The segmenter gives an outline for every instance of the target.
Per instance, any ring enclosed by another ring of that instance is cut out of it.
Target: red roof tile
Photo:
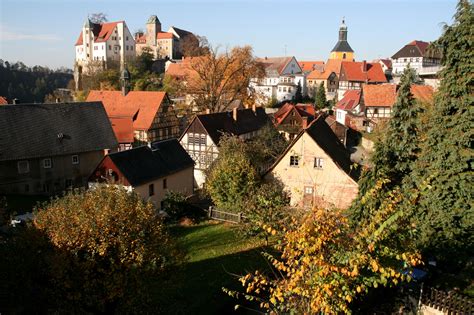
[[[132,117],[123,118],[115,117],[110,117],[109,119],[111,123],[114,133],[119,143],[133,143],[134,141],[134,137],[133,122]]]
[[[321,71],[317,69],[313,71],[308,75],[307,79],[321,79],[325,80],[329,78],[329,76],[334,72],[338,77],[339,75],[341,70],[341,66],[342,60],[338,59],[328,59],[326,63],[325,62],[323,71]]]
[[[133,126],[133,130],[148,130],[151,126],[152,122],[158,111],[164,99],[166,94],[165,92],[145,91],[131,91],[124,97],[120,91],[101,91],[91,90],[87,98],[87,101],[102,101],[103,104],[109,118],[127,118],[134,117]]]
[[[396,98],[396,94],[397,88],[396,84],[369,85],[365,84],[364,83],[362,93],[363,93],[364,105],[368,107],[392,107],[395,102]]]
[[[304,72],[316,70],[316,69],[323,70],[324,66],[324,61],[298,61],[299,66],[301,67]]]
[[[351,61],[344,61],[341,65],[341,71],[344,71],[346,77],[344,78],[348,81],[368,82],[373,83],[383,83],[387,82],[384,72],[380,64],[378,63],[355,62]]]
[[[0,105],[7,105],[8,103],[7,99],[5,97],[1,96],[0,97]]]
[[[359,90],[349,90],[344,93],[344,94],[343,98],[336,104],[336,108],[338,109],[347,110],[353,110],[360,103],[361,91]]]
[[[172,39],[174,35],[172,33],[164,32],[160,32],[158,33],[157,34],[157,39]]]
[[[311,104],[303,104],[301,103],[294,105],[290,103],[285,103],[274,115],[274,120],[276,125],[278,125],[287,117],[290,112],[294,109],[303,117],[309,117],[313,119],[316,114],[316,112],[313,105]]]
[[[93,24],[94,42],[98,43],[99,42],[104,42],[108,40],[112,34],[117,24],[124,23],[124,21],[116,21],[118,22],[113,22],[98,24]],[[75,46],[82,45],[83,43],[83,36],[82,30],[76,42]]]

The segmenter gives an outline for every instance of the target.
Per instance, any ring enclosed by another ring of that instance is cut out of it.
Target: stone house
[[[299,133],[265,175],[265,180],[280,180],[290,194],[292,206],[311,207],[316,205],[326,207],[347,208],[358,194],[358,185],[355,178],[355,174],[351,167],[350,154],[333,132],[325,121],[324,116],[319,116],[308,127]]]
[[[168,191],[177,192],[181,193],[186,196],[193,195],[194,178],[193,180],[194,162],[176,139],[170,139],[153,143],[151,147],[147,146],[143,146],[124,151],[113,153],[106,156],[102,159],[89,178],[89,186],[93,187],[95,183],[106,183],[120,185],[136,192],[145,200],[150,200],[158,209],[162,209],[162,202]]]
[[[100,102],[80,103],[24,104],[0,106],[0,172],[0,194],[49,195],[57,194],[73,187],[86,187],[88,177],[103,157],[107,150],[115,149],[118,144],[104,108]]]

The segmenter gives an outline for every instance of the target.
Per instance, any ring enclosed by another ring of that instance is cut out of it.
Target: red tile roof
[[[113,32],[117,24],[124,23],[124,21],[116,21],[118,22],[113,22],[98,24],[92,24],[93,26],[94,42],[98,43],[99,42],[105,42],[109,39]],[[75,46],[82,45],[83,43],[83,35],[82,30],[76,42]]]
[[[159,39],[171,39],[175,36],[174,35],[173,33],[165,32],[158,32],[156,38]],[[144,34],[141,35],[135,38],[135,42],[139,44],[146,44],[146,35]]]
[[[103,104],[109,118],[134,118],[133,125],[133,130],[148,130],[151,126],[152,122],[158,111],[166,95],[166,92],[144,91],[131,91],[124,97],[120,91],[101,91],[91,90],[87,98],[87,101],[102,101]]]
[[[412,85],[411,88],[411,93],[413,94],[414,98],[422,102],[432,102],[433,98],[434,91],[432,87],[431,86],[423,85]]]
[[[313,118],[316,114],[316,112],[313,105],[311,104],[301,104],[301,103],[294,105],[290,103],[286,103],[274,114],[274,118],[275,124],[277,126],[287,117],[290,112],[294,109],[298,112],[300,116],[305,117]]]
[[[360,103],[361,91],[359,90],[349,90],[347,91],[346,91],[342,99],[336,104],[336,108],[338,109],[347,110],[353,110]]]
[[[368,107],[392,107],[395,102],[396,98],[397,85],[395,84],[370,85],[365,84],[364,83],[362,93],[363,93],[364,105]]]
[[[317,69],[313,71],[308,75],[307,79],[320,79],[327,80],[333,71],[338,77],[339,75],[341,70],[341,66],[342,60],[338,59],[328,59],[324,67],[323,71],[321,71]]]
[[[120,117],[109,117],[114,133],[119,143],[132,143],[134,142],[134,138],[133,121],[132,117],[118,118]]]
[[[299,66],[301,67],[304,72],[312,71],[317,69],[322,70],[324,69],[324,61],[298,61]]]
[[[384,72],[380,64],[378,63],[355,62],[351,61],[344,61],[341,65],[341,71],[344,71],[345,75],[345,79],[348,81],[353,81],[375,83],[383,83],[387,82]]]
[[[5,97],[1,96],[0,97],[0,105],[7,105],[8,103],[7,99]]]

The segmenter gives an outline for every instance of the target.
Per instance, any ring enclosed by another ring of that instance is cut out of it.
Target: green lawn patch
[[[229,297],[222,291],[222,287],[241,291],[242,287],[234,275],[242,275],[255,270],[268,268],[268,264],[262,255],[264,241],[257,238],[247,237],[242,237],[233,225],[213,222],[208,221],[194,226],[173,226],[171,232],[177,239],[180,247],[187,255],[183,265],[163,279],[152,284],[151,292],[153,303],[161,313],[168,314],[224,314],[233,312],[235,305],[242,302]]]

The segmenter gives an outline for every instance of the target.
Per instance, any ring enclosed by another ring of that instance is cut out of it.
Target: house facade
[[[116,148],[118,144],[103,106],[100,102],[82,103],[24,104],[0,106],[0,131],[4,137],[0,149],[0,194],[45,195],[51,195],[58,194],[68,189],[78,187],[86,187],[88,177],[108,150]]]
[[[338,95],[338,99],[342,99],[344,95],[347,90],[361,90],[363,84],[380,84],[388,82],[384,72],[380,64],[378,63],[367,63],[366,61],[360,62],[347,62],[343,61],[341,64],[341,70],[339,78]]]
[[[430,42],[415,40],[406,45],[391,57],[393,72],[392,70],[393,75],[400,76],[408,65],[416,71],[418,75],[422,75],[426,73],[436,73],[440,70],[441,60],[441,56],[436,49],[430,49]]]
[[[97,183],[105,183],[124,186],[128,189],[136,192],[145,200],[151,201],[158,209],[162,209],[162,202],[168,191],[181,193],[185,196],[189,196],[193,194],[194,179],[193,178],[194,162],[175,138],[154,143],[150,146],[143,146],[120,152],[113,153],[106,156],[102,159],[89,178],[89,185],[93,186]]]
[[[179,139],[180,143],[185,149],[195,162],[194,178],[196,187],[202,187],[205,181],[205,172],[211,164],[219,155],[219,141],[224,134],[237,136],[245,140],[255,137],[265,125],[271,123],[266,114],[263,108],[254,106],[252,109],[245,109],[241,110],[235,109],[231,112],[224,112],[196,115],[189,124]]]
[[[320,116],[311,123],[307,128],[302,130],[274,164],[265,176],[265,180],[279,180],[284,184],[285,188],[290,194],[292,206],[296,206],[310,208],[314,206],[347,208],[356,197],[358,192],[358,185],[353,177],[351,167],[350,154],[332,131],[325,121],[324,117]]]
[[[315,118],[316,112],[312,104],[298,104],[294,105],[290,103],[285,103],[273,116],[273,121],[275,126],[280,133],[288,140],[292,140],[303,129],[307,127],[310,122]]]
[[[161,23],[156,15],[151,15],[146,24],[146,29],[145,33],[137,32],[135,36],[137,55],[141,54],[145,48],[149,48],[155,59],[180,59],[182,56],[181,44],[186,36],[195,36],[193,33],[171,26],[167,32],[163,32]]]
[[[256,61],[262,64],[265,70],[265,76],[262,78],[255,78],[251,79],[249,87],[250,89],[254,90],[257,96],[257,102],[260,106],[266,104],[273,99],[277,100],[279,102],[293,99],[296,93],[299,84],[303,96],[306,92],[306,78],[304,73],[297,61],[295,57],[278,57],[270,58],[266,57],[264,58],[260,58]]]
[[[125,21],[110,22],[97,24],[92,22],[87,18],[82,28],[82,30],[75,44],[75,69],[78,74],[86,73],[92,70],[96,67],[100,69],[108,66],[108,64],[113,63],[123,66],[126,61],[134,59],[136,54],[135,49],[135,41],[126,24]]]
[[[329,59],[325,64],[322,69],[316,69],[309,73],[307,77],[308,95],[314,97],[317,90],[322,83],[325,89],[326,97],[330,100],[334,99],[337,95],[337,91],[339,86],[339,78],[341,67],[342,59]]]

